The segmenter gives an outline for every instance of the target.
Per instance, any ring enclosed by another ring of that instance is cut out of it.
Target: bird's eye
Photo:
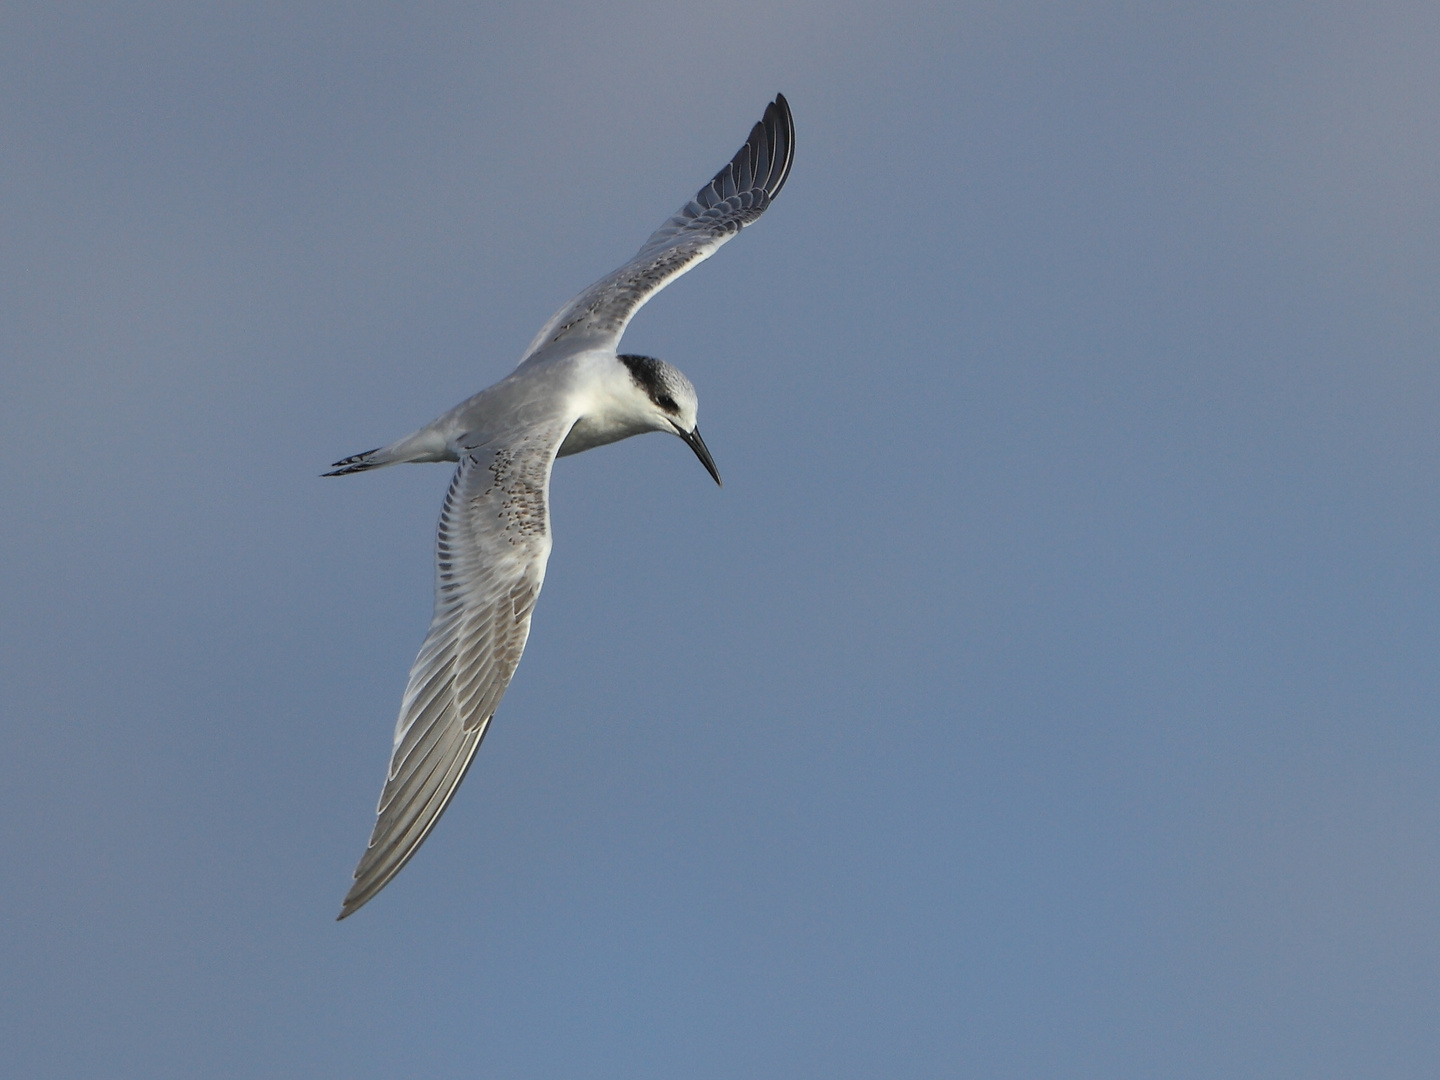
[[[679,410],[677,405],[673,398],[668,395],[662,395],[656,399],[656,403],[666,412],[678,414]]]

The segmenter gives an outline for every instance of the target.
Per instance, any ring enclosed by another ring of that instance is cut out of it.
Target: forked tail
[[[333,463],[333,471],[323,473],[322,476],[339,476],[366,471],[389,463],[393,460],[382,455],[383,448],[377,448],[360,454],[354,455]]]
[[[457,461],[456,454],[448,449],[446,428],[443,418],[391,444],[348,457],[334,463],[333,471],[321,474],[325,476],[347,475],[394,464],[405,463]]]

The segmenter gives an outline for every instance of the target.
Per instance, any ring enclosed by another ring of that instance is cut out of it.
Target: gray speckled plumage
[[[457,789],[521,658],[551,547],[547,500],[549,474],[565,429],[553,424],[526,431],[507,446],[481,445],[466,449],[445,498],[438,526],[435,612],[427,636],[411,669],[396,728],[395,743],[370,844],[355,870],[354,884],[344,902],[344,915],[364,904],[394,876],[423,841]]]

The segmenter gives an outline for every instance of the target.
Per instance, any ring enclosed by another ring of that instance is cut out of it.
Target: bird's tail
[[[394,458],[388,458],[384,453],[385,448],[378,448],[348,457],[336,462],[332,466],[333,471],[323,473],[322,476],[339,476],[366,471],[391,463]]]
[[[456,461],[456,455],[448,449],[446,431],[440,420],[391,444],[348,457],[334,463],[331,471],[321,475],[328,476],[348,475],[398,463]]]

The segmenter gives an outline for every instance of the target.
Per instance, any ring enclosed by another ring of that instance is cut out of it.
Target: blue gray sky
[[[0,768],[0,1042],[13,1075],[34,1078],[709,1077],[1421,1078],[1440,1060],[1440,551],[1440,191],[1440,7],[1419,3],[614,3],[605,5],[13,3],[0,19],[0,691],[5,750]],[[726,487],[719,491],[677,439],[640,438],[560,462],[552,487],[555,548],[524,663],[456,802],[413,863],[358,916],[332,922],[369,830],[405,674],[428,622],[443,465],[321,481],[327,463],[402,435],[505,373],[560,303],[621,261],[731,155],[776,90],[790,97],[799,131],[794,175],[763,221],[644,309],[625,342],[687,371]]]

